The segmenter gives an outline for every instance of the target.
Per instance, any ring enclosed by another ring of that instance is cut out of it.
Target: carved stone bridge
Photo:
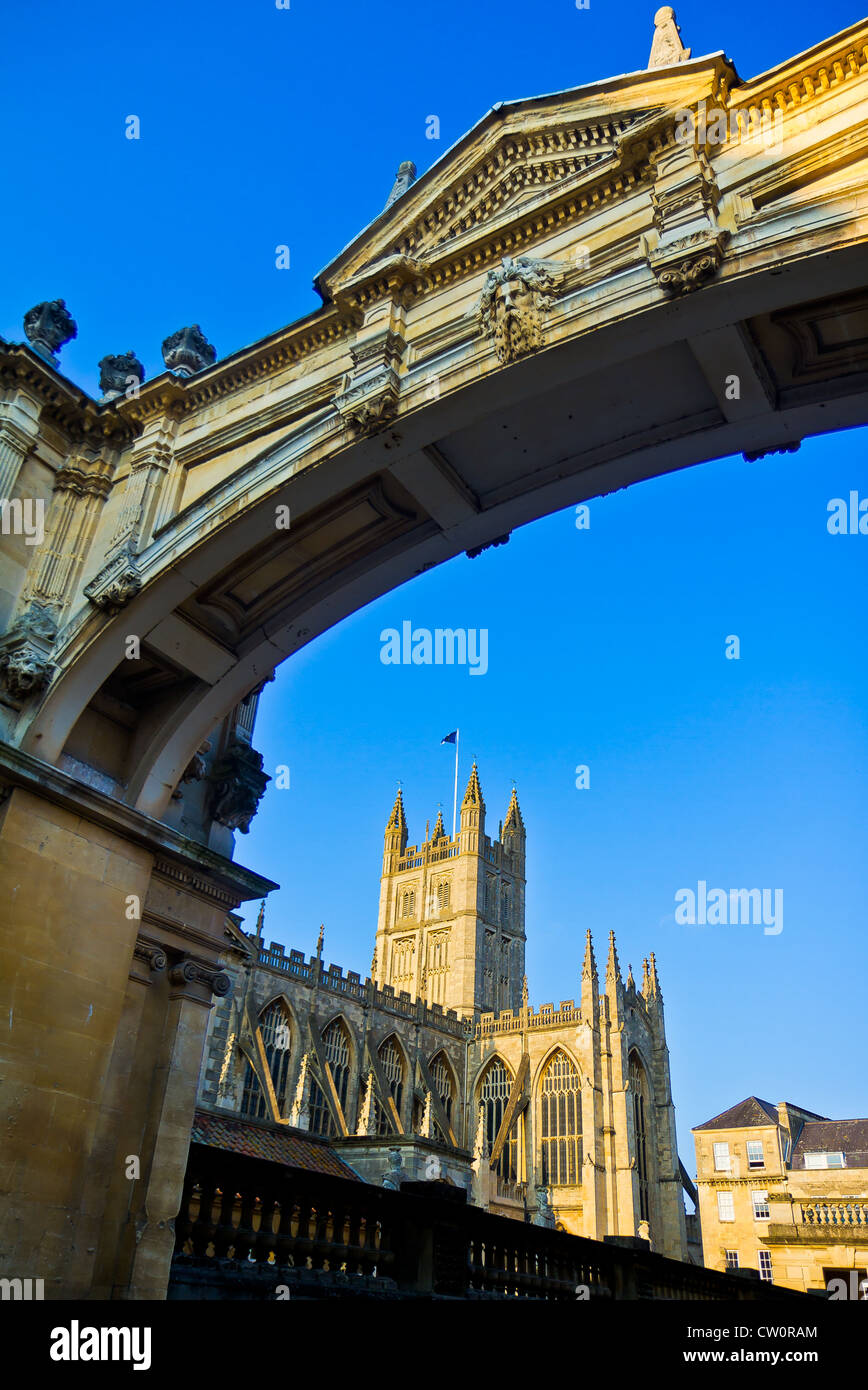
[[[0,889],[6,909],[10,1137],[4,1161],[3,1272],[53,1278],[55,1293],[164,1295],[205,1024],[219,969],[225,912],[274,886],[231,862],[233,830],[246,829],[268,778],[249,742],[257,693],[276,665],[347,614],[417,573],[557,509],[662,473],[742,450],[749,458],[796,447],[806,436],[868,423],[868,123],[868,21],[747,82],[722,53],[691,59],[662,10],[650,68],[550,96],[498,105],[418,181],[405,165],[386,209],[317,277],[321,309],[222,361],[196,325],[165,341],[166,372],[146,383],[134,354],[102,360],[104,399],[92,401],[58,371],[57,350],[75,329],[61,300],[27,314],[28,345],[0,342],[2,553]],[[142,1155],[141,1181],[123,1177],[124,1155]]]

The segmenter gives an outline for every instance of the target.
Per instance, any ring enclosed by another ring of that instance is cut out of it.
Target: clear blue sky
[[[616,929],[623,968],[654,948],[662,976],[682,1155],[693,1170],[690,1129],[751,1092],[840,1116],[867,1115],[864,1004],[868,808],[865,607],[868,537],[829,537],[825,524],[828,498],[868,489],[865,431],[806,443],[799,454],[747,465],[739,458],[710,464],[591,503],[591,529],[577,532],[571,511],[537,523],[473,562],[460,557],[352,617],[283,667],[263,698],[256,740],[270,769],[290,765],[291,789],[270,791],[237,858],[283,883],[268,909],[266,936],[312,951],[320,920],[326,921],[326,958],[366,973],[375,929],[382,830],[401,777],[413,840],[451,799],[452,754],[438,740],[460,725],[463,780],[476,753],[494,834],[516,778],[528,832],[528,971],[535,1004],[577,995],[584,929],[593,928],[602,966],[608,929]],[[20,340],[22,313],[41,298],[66,297],[80,336],[63,350],[64,371],[94,393],[100,356],[133,348],[155,376],[163,336],[197,321],[223,356],[316,307],[311,278],[382,207],[402,158],[425,168],[496,103],[645,67],[656,6],[595,0],[582,12],[570,0],[410,6],[293,0],[289,12],[268,3],[155,3],[148,6],[27,4],[6,12],[0,106],[7,210],[1,229],[0,335]],[[697,55],[723,48],[746,78],[859,19],[857,3],[760,8],[744,0],[721,9],[695,3],[677,6],[684,39]],[[409,618],[417,626],[488,627],[491,668],[481,679],[454,668],[384,668],[378,659],[380,630]],[[768,937],[757,927],[676,927],[673,894],[702,878],[711,886],[784,888],[784,931]],[[574,789],[575,764],[591,765],[591,789]],[[741,661],[724,660],[724,639],[741,636]],[[275,269],[275,246],[290,245],[291,270]],[[441,141],[424,139],[429,114],[441,120]],[[141,140],[124,138],[127,116],[140,117]]]

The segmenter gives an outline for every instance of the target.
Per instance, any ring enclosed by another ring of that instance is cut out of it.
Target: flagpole
[[[455,766],[454,787],[453,810],[453,821],[452,838],[455,839],[456,829],[457,805],[458,771],[459,745],[459,735],[460,731],[456,729],[456,745]]]

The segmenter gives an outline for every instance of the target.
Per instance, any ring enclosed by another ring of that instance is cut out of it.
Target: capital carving
[[[245,743],[236,738],[228,746],[212,768],[210,776],[214,790],[211,798],[210,813],[214,820],[230,829],[247,834],[270,777],[263,772],[263,756]]]
[[[23,323],[25,334],[33,349],[38,355],[55,367],[59,365],[58,351],[64,344],[77,336],[77,326],[68,311],[64,299],[59,299],[52,301],[45,301],[28,310],[24,316]]]
[[[191,957],[186,958],[170,968],[168,976],[171,985],[182,988],[186,986],[199,984],[205,986],[214,996],[225,997],[231,990],[231,981],[229,975],[220,969]]]
[[[158,973],[164,971],[167,965],[167,958],[163,949],[154,943],[140,937],[136,941],[134,949],[134,957],[144,963],[152,973]]]
[[[216,350],[205,337],[198,323],[176,331],[162,342],[162,354],[166,367],[185,379],[213,365],[217,356]]]
[[[543,316],[551,304],[554,289],[563,277],[566,267],[558,261],[521,256],[514,258],[508,256],[502,258],[501,266],[486,273],[477,309],[483,329],[492,338],[499,361],[505,364],[516,360],[539,348],[543,342]]]

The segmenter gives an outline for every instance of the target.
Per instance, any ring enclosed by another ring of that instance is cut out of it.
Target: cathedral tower
[[[377,982],[468,1017],[520,1006],[522,981],[525,971],[525,828],[514,788],[499,841],[485,835],[486,808],[475,762],[461,803],[459,828],[454,839],[445,832],[441,813],[422,844],[410,846],[400,791],[386,828],[375,958]]]

